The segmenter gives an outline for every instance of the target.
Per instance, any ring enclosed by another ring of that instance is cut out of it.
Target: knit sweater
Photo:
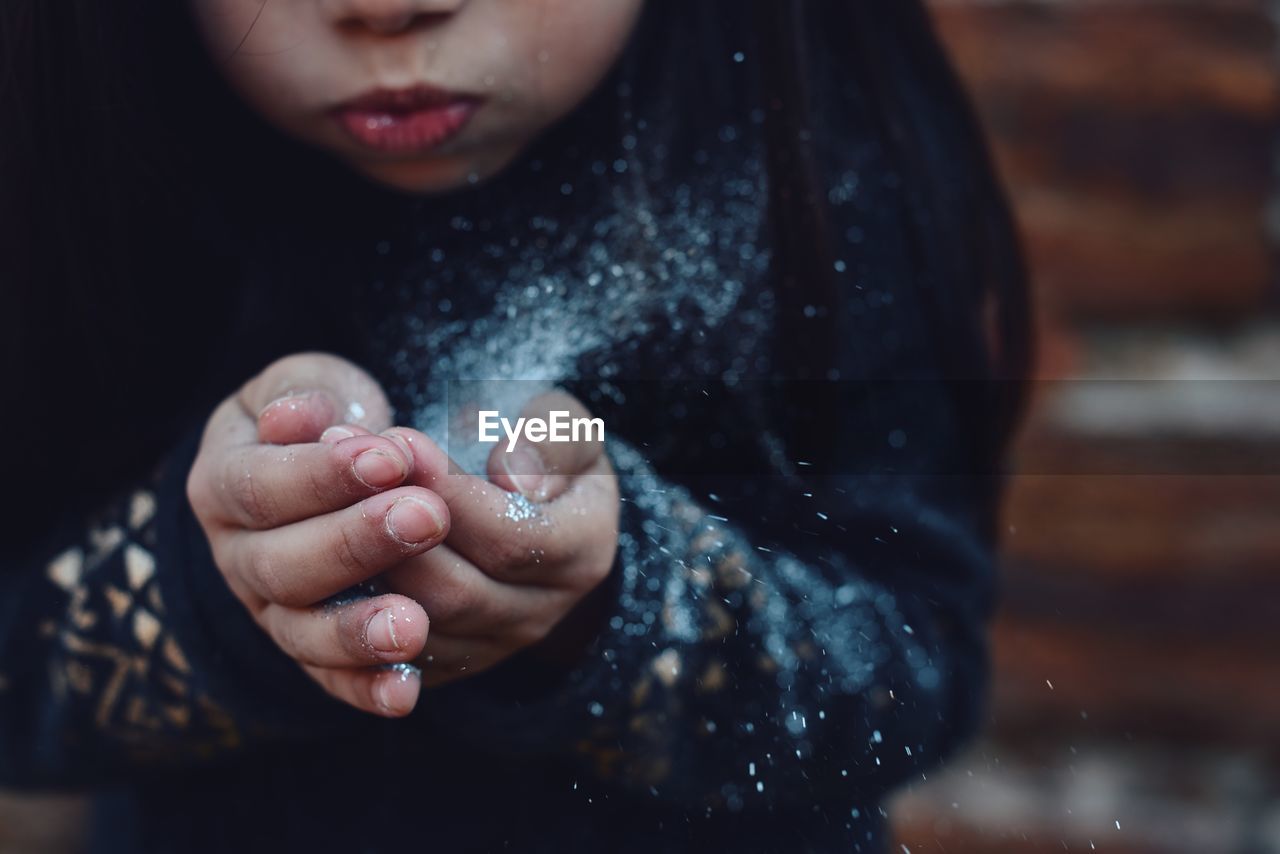
[[[779,291],[769,281],[759,123],[747,118],[701,152],[707,167],[663,199],[637,193],[636,161],[593,150],[554,155],[537,148],[499,179],[536,187],[522,198],[607,200],[589,224],[526,206],[494,207],[496,190],[484,186],[440,200],[409,200],[363,186],[342,207],[380,211],[334,253],[353,260],[315,341],[365,366],[385,385],[399,422],[444,436],[458,382],[504,394],[561,384],[603,419],[622,497],[619,546],[612,571],[596,595],[595,633],[572,664],[558,669],[519,654],[494,669],[424,693],[407,720],[375,720],[332,701],[268,640],[225,587],[183,488],[203,426],[198,418],[158,456],[154,476],[122,488],[92,519],[68,518],[33,536],[0,585],[0,784],[95,788],[95,842],[100,851],[399,850],[881,850],[885,794],[925,773],[976,728],[986,679],[983,633],[992,591],[991,479],[971,475],[951,394],[911,277],[899,181],[873,141],[824,152],[822,177],[836,222],[838,300],[812,308],[838,330],[824,390],[836,451],[816,467],[795,448],[795,387],[777,380],[789,345],[779,326]],[[245,353],[270,352],[267,329],[289,319],[290,303],[259,280],[246,286],[238,338]],[[450,450],[465,468],[477,465],[459,436]],[[229,365],[245,379],[264,364]]]

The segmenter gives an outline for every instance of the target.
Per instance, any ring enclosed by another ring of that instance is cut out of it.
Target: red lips
[[[479,97],[454,93],[431,86],[424,85],[401,89],[377,89],[344,103],[332,111],[335,120],[350,136],[363,145],[379,151],[404,153],[425,152],[441,145],[460,131],[483,101]]]

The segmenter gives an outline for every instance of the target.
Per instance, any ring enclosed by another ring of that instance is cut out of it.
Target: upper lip
[[[337,105],[337,110],[352,110],[374,112],[400,113],[440,106],[461,100],[478,100],[477,96],[454,92],[428,84],[420,84],[409,87],[395,88],[382,87],[370,91]]]

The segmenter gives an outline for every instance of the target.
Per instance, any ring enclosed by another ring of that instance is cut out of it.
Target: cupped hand
[[[617,547],[620,502],[616,479],[601,442],[533,443],[522,437],[511,452],[500,442],[488,458],[488,480],[460,472],[432,439],[418,431],[397,426],[384,434],[404,441],[413,450],[413,468],[408,482],[435,492],[449,507],[451,528],[443,545],[406,559],[383,576],[386,588],[420,602],[430,617],[432,630],[418,659],[426,685],[442,684],[486,670],[525,649],[561,663],[570,659],[592,631],[599,614],[578,607],[610,573]],[[587,417],[585,406],[567,394],[556,392],[533,399],[523,414],[542,417],[555,410],[568,411],[571,418]],[[346,425],[343,432],[363,434],[361,428]]]
[[[427,553],[445,539],[451,512],[442,497],[415,480],[406,484],[415,468],[413,451],[402,437],[373,434],[389,425],[390,407],[376,381],[350,362],[324,354],[302,354],[277,361],[219,406],[209,420],[187,483],[188,499],[209,541],[215,561],[231,590],[275,643],[332,695],[362,710],[391,717],[409,713],[417,701],[421,681],[415,671],[372,666],[412,662],[421,656],[428,633],[428,615],[412,594],[395,593],[332,603],[331,597]],[[351,423],[352,430],[329,430],[323,442],[315,440],[338,421]]]

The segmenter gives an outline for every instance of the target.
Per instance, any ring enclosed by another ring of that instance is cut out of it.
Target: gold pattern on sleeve
[[[152,520],[156,509],[156,501],[153,493],[145,490],[139,490],[133,494],[130,504],[128,525],[133,530],[140,530],[145,525]]]
[[[80,548],[72,548],[62,553],[49,563],[46,572],[47,578],[53,583],[64,590],[70,592],[74,591],[79,585],[84,563],[84,554]]]
[[[599,778],[654,789],[670,782],[682,760],[679,752],[685,735],[693,734],[701,745],[712,743],[724,724],[703,715],[696,704],[733,689],[733,674],[722,650],[738,634],[742,618],[768,605],[769,591],[751,571],[749,554],[727,540],[725,529],[693,504],[678,502],[672,508],[675,536],[686,538],[683,554],[673,556],[682,585],[676,585],[681,601],[663,600],[659,622],[672,635],[687,620],[676,611],[694,607],[695,632],[678,644],[655,644],[629,688],[625,698],[626,712],[604,717],[599,726],[577,744],[578,751],[589,759]],[[778,661],[760,649],[748,659],[761,674],[772,676],[778,672]],[[706,806],[719,806],[725,797],[719,790],[704,793]]]
[[[156,642],[162,630],[162,626],[158,618],[144,608],[139,606],[133,611],[133,634],[143,649],[149,651],[154,648]]]
[[[141,590],[155,573],[155,561],[150,552],[138,545],[131,543],[125,547],[124,555],[126,575],[128,580],[129,588],[135,592]]]
[[[214,700],[194,688],[189,660],[168,627],[154,552],[155,494],[141,489],[131,495],[118,511],[121,517],[88,532],[88,548],[71,548],[56,556],[46,567],[46,579],[65,599],[65,617],[54,631],[59,654],[51,658],[51,682],[63,693],[71,691],[93,703],[92,722],[103,733],[133,754],[160,755],[180,744],[201,755],[209,755],[240,743],[239,734],[230,717]]]
[[[113,616],[118,619],[122,619],[128,611],[132,604],[132,597],[128,592],[108,583],[102,589]]]
[[[727,673],[723,662],[718,659],[714,659],[708,662],[704,671],[698,680],[698,690],[702,693],[712,693],[720,691],[725,687],[727,680]]]
[[[737,622],[727,609],[717,601],[713,599],[707,599],[702,607],[708,622],[701,633],[704,641],[719,640],[725,638],[732,634],[737,627]]]
[[[681,675],[682,665],[679,653],[673,649],[668,649],[652,660],[651,669],[658,680],[667,688],[673,687]]]

